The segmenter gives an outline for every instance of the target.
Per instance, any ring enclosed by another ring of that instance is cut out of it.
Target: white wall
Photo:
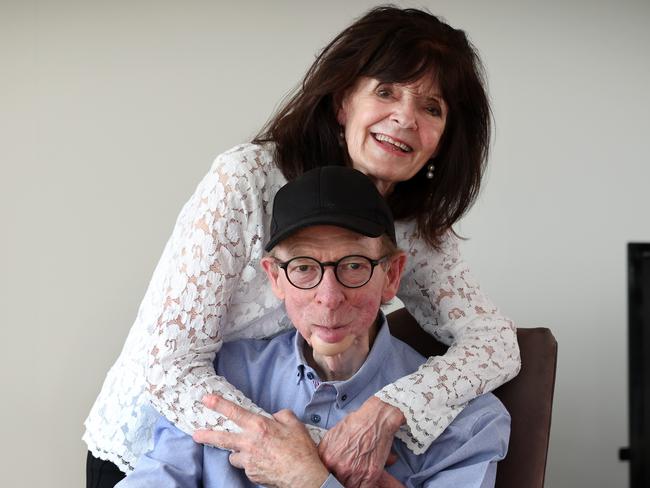
[[[178,211],[217,153],[252,136],[288,90],[295,85],[320,46],[374,2],[239,2],[237,7],[222,2],[110,2],[25,0],[0,2],[0,221],[3,227],[0,243],[0,304],[2,308],[0,462],[4,486],[82,487],[85,449],[80,439],[83,420],[127,333],[148,280]],[[459,1],[419,2],[468,32],[480,50],[488,70],[497,128],[489,175],[479,203],[459,228],[469,238],[463,249],[485,289],[520,326],[550,326],[558,339],[560,352],[547,487],[625,487],[628,465],[617,461],[617,449],[627,443],[625,245],[630,240],[650,240],[647,193],[650,121],[649,5],[645,1],[575,2]]]

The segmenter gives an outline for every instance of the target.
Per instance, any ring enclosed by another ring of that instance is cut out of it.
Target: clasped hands
[[[318,446],[314,443],[302,422],[289,410],[282,410],[268,417],[252,413],[217,395],[210,395],[202,398],[205,405],[227,417],[243,430],[239,433],[202,430],[194,432],[193,439],[197,442],[233,451],[229,458],[232,465],[245,471],[248,478],[255,483],[277,488],[320,487],[331,472],[347,488],[396,488],[404,486],[384,470],[385,466],[393,462],[395,457],[390,451],[394,434],[405,420],[400,411],[375,397],[368,399],[358,411],[349,414],[326,434]]]

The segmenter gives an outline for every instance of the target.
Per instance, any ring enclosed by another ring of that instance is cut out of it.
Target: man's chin
[[[341,339],[334,342],[329,342],[322,339],[316,334],[313,334],[310,338],[311,347],[314,353],[323,356],[334,356],[340,354],[350,348],[354,341],[354,335],[346,335]]]

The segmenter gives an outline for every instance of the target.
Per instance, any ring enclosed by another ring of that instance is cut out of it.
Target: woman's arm
[[[445,355],[431,358],[414,373],[382,389],[377,395],[381,400],[400,409],[407,421],[396,434],[416,453],[424,452],[452,421],[468,401],[505,383],[520,371],[520,359],[515,327],[512,321],[502,315],[494,304],[483,294],[460,255],[456,238],[450,234],[437,253],[423,242],[401,227],[401,245],[407,250],[409,260],[398,295],[407,309],[424,329],[439,340],[451,346]]]
[[[395,434],[416,454],[423,453],[463,409],[468,401],[499,386],[516,375],[520,367],[519,351],[514,324],[502,315],[480,290],[460,256],[456,239],[449,235],[439,252],[435,251],[415,237],[412,224],[401,223],[397,229],[398,244],[407,252],[408,259],[398,295],[423,328],[439,340],[452,345],[444,356],[431,358],[414,373],[386,386],[357,411],[350,414],[326,434],[319,448],[320,455],[329,469],[347,486],[369,487],[376,486],[387,459],[388,450]]]
[[[318,452],[317,448],[305,427],[290,410],[281,410],[268,419],[246,411],[235,405],[215,395],[204,399],[206,404],[237,422],[243,430],[239,433],[232,433],[208,431],[197,431],[193,438],[198,442],[209,443],[232,451],[229,458],[231,465],[244,470],[251,482],[277,487],[322,487],[335,488],[357,486],[347,483],[343,484],[329,473]],[[403,486],[396,478],[382,471],[383,475],[372,486],[376,488],[398,488]]]
[[[222,378],[215,375],[213,364],[214,357],[228,331],[223,326],[235,327],[229,314],[233,296],[249,285],[254,289],[251,302],[247,309],[248,317],[237,316],[238,321],[253,320],[267,313],[278,302],[266,302],[263,290],[259,290],[260,277],[250,262],[263,253],[265,211],[282,179],[267,177],[266,170],[274,167],[267,152],[256,146],[245,145],[236,148],[218,157],[211,169],[181,212],[165,253],[166,260],[157,271],[164,274],[158,281],[159,304],[155,304],[158,312],[153,318],[146,379],[152,403],[156,409],[188,435],[201,428],[237,429],[230,421],[203,406],[201,399],[206,393],[218,393],[246,409],[260,413],[260,409]],[[276,323],[260,324],[256,332],[270,334],[281,327]]]

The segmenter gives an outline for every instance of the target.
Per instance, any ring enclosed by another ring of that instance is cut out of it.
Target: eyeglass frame
[[[391,257],[391,254],[387,254],[377,259],[373,259],[363,255],[355,254],[344,256],[336,261],[332,261],[322,262],[310,256],[297,256],[283,262],[276,257],[272,256],[278,266],[284,270],[288,282],[297,289],[306,290],[310,290],[317,287],[322,282],[325,272],[325,267],[333,267],[334,274],[337,282],[346,288],[351,289],[356,289],[365,286],[372,278],[374,274],[374,270],[376,266],[384,262]],[[371,265],[371,270],[368,279],[360,285],[352,286],[347,285],[340,280],[337,271],[338,265],[344,260],[352,257],[365,258]],[[321,271],[320,277],[317,283],[310,287],[301,287],[294,284],[289,277],[287,269],[289,263],[297,259],[310,259],[317,263],[320,267]]]

